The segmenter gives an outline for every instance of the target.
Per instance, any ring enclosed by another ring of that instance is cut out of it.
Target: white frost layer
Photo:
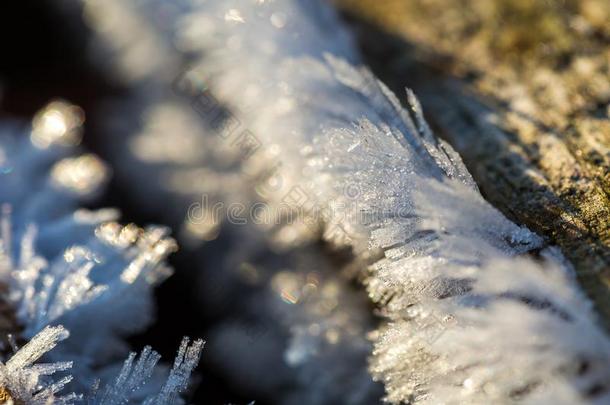
[[[408,110],[364,68],[352,66],[356,54],[334,20],[317,1],[211,1],[201,2],[174,2],[167,21],[150,31],[176,47],[167,56],[197,61],[191,75],[205,85],[195,88],[212,95],[257,137],[263,147],[246,162],[250,172],[261,173],[276,166],[283,184],[258,196],[279,205],[296,186],[304,193],[307,213],[322,223],[326,239],[340,246],[350,246],[359,257],[373,249],[385,256],[369,268],[367,284],[371,297],[379,303],[389,322],[378,332],[371,371],[385,382],[390,402],[496,403],[517,401],[537,403],[604,403],[610,400],[608,339],[597,327],[589,302],[579,292],[569,272],[553,249],[544,249],[545,263],[516,257],[541,247],[541,239],[510,222],[483,200],[454,150],[431,135],[413,95],[408,94]],[[159,2],[145,1],[138,3],[142,15],[153,16],[160,12]],[[122,35],[127,53],[139,50],[137,36]],[[162,86],[167,77],[150,72]],[[155,27],[154,18],[149,18],[147,27]]]

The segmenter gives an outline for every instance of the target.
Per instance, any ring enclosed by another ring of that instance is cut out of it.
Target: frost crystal
[[[66,396],[56,396],[72,378],[66,377],[54,382],[47,381],[48,377],[53,374],[70,368],[73,363],[69,362],[34,365],[37,360],[56,346],[58,342],[67,338],[69,334],[62,326],[52,327],[48,326],[35,336],[22,348],[8,360],[4,364],[0,363],[0,396],[4,402],[45,405],[50,403],[57,404],[66,404],[71,403],[79,397],[73,393]]]
[[[158,393],[150,395],[145,394],[147,390],[143,390],[150,381],[155,367],[161,356],[149,347],[145,347],[136,360],[136,353],[131,353],[125,361],[119,374],[114,381],[102,389],[98,389],[88,400],[88,404],[97,404],[110,405],[127,403],[132,399],[139,396],[145,398],[140,402],[147,405],[178,404],[184,403],[179,396],[187,388],[189,377],[199,361],[204,341],[198,340],[189,346],[189,339],[185,337],[181,344],[173,366],[166,381],[160,389],[156,387],[148,390],[158,391]]]
[[[270,226],[264,240],[249,237],[256,233],[246,229],[230,234],[246,243],[244,257],[266,243],[276,249],[293,248],[323,231],[325,241],[338,248],[350,248],[370,296],[388,321],[373,335],[375,346],[370,366],[374,376],[385,383],[388,401],[412,403],[490,403],[527,402],[604,403],[610,401],[610,342],[597,326],[588,301],[581,294],[559,252],[544,245],[541,238],[507,220],[481,197],[467,170],[451,147],[433,136],[413,93],[407,92],[407,108],[360,63],[352,45],[332,13],[319,1],[177,1],[161,27],[153,19],[160,4],[153,0],[139,2],[137,6],[118,1],[106,2],[91,0],[85,2],[124,74],[123,78],[133,87],[132,108],[147,113],[142,129],[137,122],[122,131],[137,133],[131,140],[133,154],[121,157],[126,165],[145,164],[159,179],[156,187],[186,209],[198,193],[208,193],[217,201],[266,201],[277,213],[286,207],[305,214],[302,222]],[[217,237],[219,226],[214,215],[202,215],[203,222],[184,221],[186,230],[207,240]],[[166,150],[155,147],[164,134],[183,137],[191,152],[181,153],[178,145]],[[151,51],[150,44],[162,44],[162,50],[144,63],[136,63],[135,53]],[[171,83],[192,98],[188,102],[163,92]],[[277,282],[289,289],[286,299],[295,299],[291,286],[298,271]],[[287,350],[288,364],[300,364],[304,350]],[[299,327],[293,327],[293,342],[307,338]],[[131,18],[140,21],[137,32],[126,32]],[[319,370],[341,365],[311,362]],[[526,253],[541,254],[543,261],[525,257]],[[175,70],[190,63],[192,68],[186,73]],[[183,219],[184,209],[173,213]],[[238,333],[226,332],[226,340]]]
[[[127,347],[122,336],[141,330],[149,323],[152,306],[152,288],[172,273],[163,260],[176,248],[166,228],[153,227],[143,230],[133,225],[123,227],[115,222],[117,214],[114,210],[87,211],[78,209],[79,199],[91,198],[106,180],[109,169],[94,155],[69,157],[81,136],[82,110],[59,100],[51,103],[35,117],[29,139],[21,134],[28,131],[24,124],[9,122],[0,123],[0,159],[2,182],[0,193],[2,208],[0,223],[0,284],[6,293],[2,296],[3,338],[2,354],[7,354],[10,346],[16,353],[1,366],[0,396],[5,401],[30,404],[71,403],[84,396],[79,394],[59,395],[66,385],[78,392],[86,392],[96,379],[107,380],[114,377],[113,362],[119,356],[124,356]],[[157,388],[170,392],[155,403],[174,403],[179,392],[183,392],[188,378],[198,359],[201,344],[197,342],[188,353],[188,366],[182,367],[179,378],[172,374],[166,384],[177,387],[173,390],[162,388],[163,380],[155,379]],[[134,391],[152,374],[158,356],[145,349],[143,356],[131,372],[130,385],[122,384],[122,400],[134,400]],[[53,381],[50,375],[69,370],[70,374]],[[43,355],[49,364],[34,364]],[[71,337],[56,348],[57,342],[68,338],[68,329]],[[113,403],[108,400],[99,400],[100,404]],[[24,344],[19,350],[15,343]]]
[[[190,375],[197,364],[204,344],[203,340],[196,340],[193,344],[189,346],[189,338],[184,338],[181,344],[168,378],[158,395],[146,400],[145,404],[155,405],[168,404],[174,404],[179,402],[178,395],[186,389]]]

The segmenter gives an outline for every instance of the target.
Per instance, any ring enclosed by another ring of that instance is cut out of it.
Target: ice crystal
[[[152,374],[161,356],[149,347],[145,347],[136,359],[136,354],[132,352],[125,361],[116,379],[101,389],[97,389],[86,401],[90,404],[97,404],[110,405],[127,403],[135,397],[142,397],[141,403],[148,405],[180,404],[184,402],[179,396],[187,387],[191,373],[198,363],[203,347],[203,340],[197,340],[189,346],[189,338],[184,338],[181,344],[173,366],[163,386],[156,386],[146,389],[146,385],[154,378]],[[149,390],[157,391],[153,394],[147,394]]]
[[[581,295],[561,255],[528,230],[509,221],[483,199],[459,157],[450,146],[433,136],[414,94],[407,92],[406,107],[358,61],[357,52],[331,12],[322,3],[295,0],[278,2],[229,1],[175,2],[163,25],[153,19],[160,6],[153,0],[138,3],[138,12],[116,0],[105,10],[100,1],[91,1],[102,37],[117,53],[120,67],[139,74],[123,76],[134,88],[133,108],[149,112],[144,131],[133,138],[134,154],[122,157],[127,164],[148,164],[161,180],[169,171],[173,190],[164,189],[172,197],[209,192],[219,200],[232,200],[231,190],[210,190],[210,184],[237,185],[249,191],[248,183],[258,180],[251,195],[244,191],[237,199],[262,199],[279,211],[284,203],[306,214],[302,222],[275,229],[282,248],[315,236],[320,228],[329,244],[352,249],[371,297],[388,321],[376,333],[370,371],[385,383],[388,401],[434,403],[554,402],[561,394],[563,402],[608,402],[609,340],[598,328],[588,301]],[[213,160],[226,153],[227,145],[244,145],[239,128],[246,128],[259,145],[244,161],[222,166]],[[201,145],[201,154],[154,149],[148,136],[163,137],[162,132],[187,137],[189,146]],[[173,83],[171,76],[186,79],[177,86],[190,96],[194,110],[176,112],[189,104],[162,91]],[[129,12],[127,19],[139,18],[146,32],[127,32],[126,25],[110,17],[119,9]],[[153,42],[164,46],[152,63],[134,63],[137,52],[145,52]],[[303,350],[288,350],[288,363],[300,363]],[[284,298],[291,302],[299,296],[289,287]],[[202,235],[216,230],[216,224],[206,223]],[[294,328],[293,340],[305,340],[299,328]],[[186,73],[174,70],[188,62],[192,68]],[[228,112],[221,125],[213,125],[215,119]],[[276,283],[290,285],[295,274]],[[544,260],[519,257],[540,253]],[[270,177],[282,180],[269,188]],[[189,127],[177,127],[188,120]]]
[[[163,260],[175,249],[175,242],[168,236],[168,230],[161,227],[138,228],[134,225],[122,226],[115,222],[118,214],[113,210],[86,211],[78,208],[81,199],[91,198],[105,181],[109,171],[97,157],[90,155],[71,157],[80,138],[83,115],[78,107],[60,101],[51,103],[34,118],[29,139],[27,125],[4,121],[0,126],[0,162],[2,169],[0,235],[0,283],[6,292],[2,298],[3,333],[10,335],[2,348],[4,354],[9,344],[17,352],[1,366],[0,396],[6,400],[26,404],[71,403],[84,396],[80,394],[59,395],[66,385],[79,392],[87,392],[94,381],[101,378],[104,382],[113,376],[113,362],[126,353],[127,346],[122,337],[143,329],[149,323],[152,310],[152,288],[172,273]],[[172,373],[164,387],[162,378],[154,380],[160,393],[155,403],[175,403],[198,359],[201,344],[198,340],[185,355],[181,352],[178,359],[187,365]],[[130,373],[132,386],[125,386],[121,399],[131,401],[138,384],[151,376],[156,361],[141,360]],[[58,380],[53,381],[49,375],[67,370]],[[33,364],[43,355],[49,364]],[[146,348],[143,358],[155,357]],[[56,348],[57,342],[68,338],[68,329],[71,337]],[[19,350],[15,343],[27,342]],[[112,403],[109,399],[96,402],[101,404]]]
[[[201,340],[196,340],[189,347],[189,338],[184,338],[181,344],[168,378],[158,394],[146,400],[145,404],[150,405],[158,405],[179,403],[179,394],[183,392],[186,388],[191,374],[198,362],[204,342]]]
[[[11,401],[16,404],[20,403],[27,404],[68,404],[79,398],[75,393],[64,396],[55,395],[70,381],[72,377],[65,377],[55,382],[46,381],[50,375],[70,368],[72,364],[68,362],[45,364],[33,364],[40,358],[55,347],[57,343],[67,338],[70,334],[61,326],[52,327],[48,326],[36,335],[23,347],[8,360],[4,364],[0,363],[0,383],[4,403]]]

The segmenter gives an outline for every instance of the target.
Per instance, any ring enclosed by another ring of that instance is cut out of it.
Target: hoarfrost
[[[278,2],[218,1],[176,3],[166,25],[159,27],[151,17],[159,5],[153,0],[143,2],[129,15],[144,19],[145,33],[128,33],[118,22],[105,38],[122,66],[137,69],[140,74],[123,76],[134,88],[133,109],[149,112],[148,129],[133,139],[135,153],[122,156],[127,165],[146,164],[162,176],[169,170],[175,189],[164,191],[188,207],[190,195],[210,191],[203,181],[202,188],[192,187],[194,179],[212,175],[217,184],[232,184],[226,189],[211,191],[219,201],[263,199],[278,211],[295,188],[305,200],[309,226],[278,227],[279,246],[293,248],[323,231],[325,240],[336,247],[352,249],[369,293],[388,321],[373,335],[375,345],[371,362],[371,373],[386,384],[388,401],[433,403],[554,402],[560,392],[564,402],[608,402],[609,342],[597,325],[590,303],[582,296],[565,261],[537,235],[509,221],[483,199],[458,155],[430,132],[414,94],[407,92],[407,108],[359,62],[356,50],[336,19],[321,2],[289,1]],[[252,133],[262,147],[242,162],[231,159],[232,172],[223,171],[211,155],[227,156],[225,132],[211,130],[210,100]],[[176,129],[180,119],[154,126],[163,111],[177,111],[189,104],[162,91],[188,62],[193,68],[186,73],[186,93],[201,103],[186,114],[191,127]],[[201,148],[201,155],[151,151],[147,136],[163,137],[162,133],[182,136]],[[158,39],[163,44],[165,64],[130,65],[130,54]],[[272,168],[281,179],[281,187],[265,188],[266,174]],[[92,1],[104,21],[111,21],[100,2]],[[206,228],[205,239],[216,234],[215,224]],[[253,192],[245,192],[253,179],[260,179]],[[189,166],[185,169],[175,156],[184,156]],[[543,261],[526,257],[540,253]],[[288,351],[291,362],[300,357]],[[112,11],[122,3],[112,1]]]

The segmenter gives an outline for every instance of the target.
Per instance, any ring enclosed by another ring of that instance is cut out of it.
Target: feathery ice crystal
[[[324,231],[324,239],[334,246],[352,249],[370,295],[388,321],[376,332],[370,371],[385,383],[389,402],[429,403],[575,403],[607,403],[610,399],[610,342],[598,327],[589,302],[582,295],[560,253],[526,229],[513,224],[483,200],[461,160],[451,147],[433,136],[414,95],[408,92],[405,110],[396,97],[365,68],[359,66],[357,52],[333,15],[321,2],[292,0],[259,2],[244,0],[171,3],[170,11],[163,8],[164,24],[157,24],[161,4],[153,0],[131,3],[85,1],[111,49],[119,50],[117,59],[134,90],[135,108],[150,111],[149,134],[134,137],[135,156],[123,157],[128,163],[156,166],[161,179],[167,166],[173,168],[170,194],[180,194],[192,180],[220,174],[212,155],[237,142],[239,131],[226,132],[235,122],[255,135],[260,147],[240,165],[242,179],[230,172],[231,184],[245,184],[258,177],[251,199],[263,199],[279,210],[296,188],[305,199],[297,208],[305,210]],[[151,138],[177,127],[181,113],[192,117],[192,127],[176,129],[202,150],[185,154],[155,150]],[[195,111],[183,110],[188,104],[164,93],[179,69],[188,63],[193,67],[186,76],[189,91],[195,91]],[[294,227],[278,231],[286,245],[311,237],[312,227]],[[112,18],[117,12],[144,21],[137,32],[125,32],[127,25]],[[164,50],[151,59],[135,57],[153,49],[152,44],[162,44]],[[268,188],[269,170],[282,180],[280,186]],[[217,199],[231,198],[225,190],[218,190]]]
[[[31,128],[19,122],[0,122],[0,151],[2,216],[0,223],[0,269],[2,338],[0,372],[0,398],[5,402],[31,404],[70,403],[87,397],[89,403],[108,404],[138,401],[154,404],[177,403],[176,396],[186,388],[186,383],[199,358],[203,342],[197,341],[189,346],[187,339],[183,343],[167,382],[152,372],[159,356],[149,348],[144,349],[139,361],[132,366],[133,354],[129,357],[115,382],[116,361],[126,354],[128,347],[122,337],[148,326],[152,305],[152,288],[172,273],[163,260],[176,246],[165,228],[153,227],[143,230],[134,225],[122,226],[116,223],[117,212],[109,209],[90,211],[79,209],[80,200],[93,197],[108,176],[109,169],[94,155],[69,156],[80,141],[83,115],[79,108],[57,100],[35,115]],[[66,387],[85,394],[59,394]],[[35,364],[42,356],[51,363]],[[96,380],[101,389],[90,391]],[[50,376],[56,373],[62,375],[55,382]]]

